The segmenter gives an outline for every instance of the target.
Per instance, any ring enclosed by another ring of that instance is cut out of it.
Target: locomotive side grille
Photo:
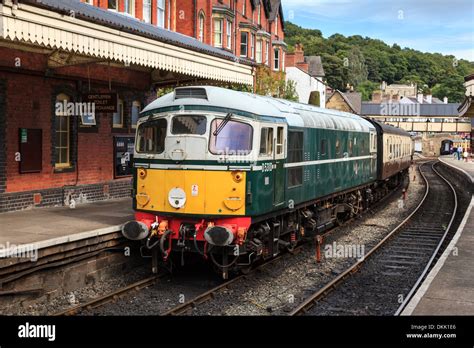
[[[205,88],[179,88],[175,89],[175,100],[180,99],[190,98],[199,99],[203,99],[208,100],[207,93]]]

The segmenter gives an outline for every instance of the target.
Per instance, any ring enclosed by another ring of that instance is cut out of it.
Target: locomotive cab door
[[[286,178],[284,164],[286,149],[286,125],[278,125],[275,130],[274,147],[274,168],[273,172],[274,192],[274,198],[273,202],[274,206],[278,206],[284,204],[285,200],[285,190],[286,186],[285,179]]]

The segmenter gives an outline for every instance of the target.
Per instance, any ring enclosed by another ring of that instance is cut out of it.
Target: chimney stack
[[[303,63],[304,61],[304,48],[302,44],[300,43],[299,43],[295,45],[295,51],[294,49],[295,57],[295,63]]]
[[[382,92],[380,91],[374,91],[372,94],[372,102],[379,103],[383,102],[382,101]]]
[[[426,96],[427,102],[427,103],[431,104],[432,102],[432,95],[430,94]]]
[[[443,98],[443,103],[446,104],[448,103],[448,98],[446,97]]]
[[[423,95],[422,93],[418,93],[417,95],[417,99],[418,103],[422,104],[423,102]]]

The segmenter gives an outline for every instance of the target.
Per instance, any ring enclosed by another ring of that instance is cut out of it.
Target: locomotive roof
[[[176,88],[175,92],[167,94],[149,104],[142,112],[144,116],[158,109],[185,106],[197,106],[201,108],[209,107],[209,109],[218,108],[230,112],[251,114],[254,118],[263,117],[272,117],[285,119],[289,126],[331,129],[366,132],[376,129],[372,124],[358,115],[330,109],[325,109],[310,105],[292,102],[286,100],[267,97],[245,92],[241,92],[228,89],[210,86],[197,86],[195,87],[188,87]]]

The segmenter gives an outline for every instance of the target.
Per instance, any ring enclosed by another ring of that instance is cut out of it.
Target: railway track
[[[69,316],[76,315],[84,311],[94,309],[116,300],[133,292],[138,291],[151,286],[157,282],[161,278],[166,274],[161,275],[155,275],[136,282],[125,287],[121,288],[116,291],[107,294],[91,300],[82,304],[67,309],[54,314],[56,316]]]
[[[393,310],[391,314],[398,315],[405,307],[431,267],[446,241],[458,207],[456,191],[449,181],[440,174],[435,168],[436,162],[426,162],[420,165],[420,172],[426,184],[426,189],[423,199],[407,218],[403,221],[366,254],[364,258],[358,261],[321,289],[313,294],[292,311],[290,315],[294,316],[309,313],[316,304],[325,299],[337,288],[341,288],[356,274],[364,279],[363,286],[359,293],[355,290],[351,295],[356,305],[375,308],[382,308],[388,301]],[[353,311],[357,309],[348,304],[347,295],[343,290],[339,296],[332,299],[326,307],[334,309],[349,308]],[[398,289],[398,294],[391,292],[390,289]],[[363,314],[363,310],[354,314]],[[371,262],[370,268],[366,265]]]
[[[118,299],[126,296],[131,293],[150,287],[167,274],[153,276],[139,281],[113,292],[99,297],[73,307],[54,314],[57,316],[69,316],[74,315],[101,307],[114,302]],[[244,280],[252,274],[241,274],[209,290],[204,292],[190,300],[182,304],[164,312],[160,315],[167,316],[173,316],[185,314],[201,304],[213,299],[215,294],[226,289],[233,284],[237,283]],[[251,270],[250,273],[254,273],[276,262],[299,252],[307,244],[301,244],[294,249],[291,253],[284,253],[261,264]],[[384,197],[370,208],[370,212],[374,213],[374,211],[401,189],[402,184]],[[354,221],[354,217],[344,223],[343,226],[347,225]],[[339,227],[335,227],[325,232],[325,234],[329,234]]]
[[[195,308],[202,304],[212,300],[218,293],[227,289],[234,284],[244,280],[252,274],[250,274],[243,274],[229,280],[224,283],[201,294],[192,299],[161,314],[164,316],[174,316],[186,314],[193,310]],[[377,208],[382,206],[383,203],[392,198],[394,194],[400,190],[403,185],[402,182],[397,188],[393,190],[379,201],[372,206],[369,210],[373,214]],[[276,262],[289,255],[288,253],[282,254],[272,259],[251,270],[251,273],[257,272],[263,268],[268,266]],[[301,251],[301,248],[305,246],[305,243],[297,247],[291,254]],[[336,227],[332,228],[324,233],[325,236],[341,226]],[[344,226],[353,222],[355,218],[351,218],[342,225]]]

